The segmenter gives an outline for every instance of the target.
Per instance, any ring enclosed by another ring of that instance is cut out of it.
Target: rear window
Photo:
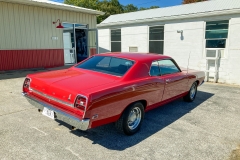
[[[129,60],[120,58],[105,56],[95,56],[78,65],[75,67],[78,68],[85,69],[95,71],[104,73],[118,76],[122,76],[133,66],[134,62],[134,61]]]

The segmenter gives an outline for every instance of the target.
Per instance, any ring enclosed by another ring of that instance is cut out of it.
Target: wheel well
[[[146,109],[147,103],[147,101],[145,100],[141,100],[138,102],[141,102],[143,104],[144,108],[145,109]]]
[[[197,82],[197,85],[199,85],[199,80],[195,81]]]
[[[141,102],[143,104],[144,108],[145,109],[146,109],[147,103],[147,101],[145,100],[139,100],[134,102],[133,102],[129,104],[126,108],[127,108],[134,103],[139,102]]]

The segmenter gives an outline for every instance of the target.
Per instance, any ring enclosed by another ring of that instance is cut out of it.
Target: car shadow
[[[205,92],[198,91],[196,99],[191,103],[184,102],[182,99],[179,99],[170,103],[150,111],[145,114],[145,117],[140,131],[134,135],[130,136],[127,136],[118,132],[114,127],[113,123],[95,128],[85,131],[77,130],[73,130],[70,132],[76,135],[76,136],[83,137],[87,138],[91,140],[93,144],[98,144],[106,148],[113,150],[120,150],[118,151],[124,150],[137,144],[156,133],[160,131],[167,126],[173,123],[188,113],[213,96],[213,94]],[[62,125],[70,127],[68,124],[58,121]]]

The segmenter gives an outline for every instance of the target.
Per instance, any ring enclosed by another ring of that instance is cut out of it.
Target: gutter
[[[129,24],[144,23],[148,22],[165,21],[180,19],[184,19],[197,18],[202,17],[217,16],[221,15],[236,14],[240,14],[240,9],[230,9],[228,10],[214,11],[198,13],[190,14],[181,15],[169,16],[157,18],[152,18],[144,19],[134,20],[124,21],[109,23],[102,23],[97,25],[97,28],[105,27],[110,26],[122,25]]]

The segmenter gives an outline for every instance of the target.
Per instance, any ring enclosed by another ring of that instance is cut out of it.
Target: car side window
[[[180,72],[180,71],[177,66],[176,66],[172,60],[168,59],[164,60],[159,60],[158,62],[160,70],[161,75],[171,74]]]
[[[160,76],[161,74],[160,75],[159,65],[158,61],[153,61],[155,62],[152,62],[149,74],[151,75],[149,76]]]

